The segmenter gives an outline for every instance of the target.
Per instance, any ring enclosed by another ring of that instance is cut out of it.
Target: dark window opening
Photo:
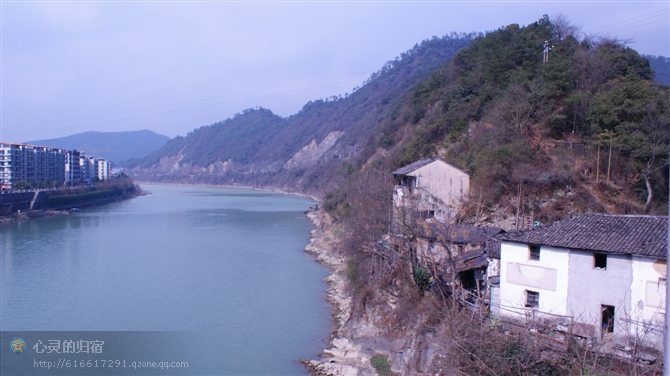
[[[463,289],[476,289],[477,285],[476,283],[474,270],[467,270],[460,272],[459,275]]]
[[[538,308],[539,306],[539,292],[532,291],[528,290],[526,290],[526,303],[525,307],[532,308]]]
[[[540,246],[536,245],[529,245],[529,259],[532,260],[540,260]]]
[[[603,336],[608,333],[613,333],[614,329],[614,320],[615,310],[614,306],[605,305],[601,305],[602,315],[602,334]]]
[[[605,254],[594,254],[594,268],[596,269],[605,270],[607,267],[607,255]]]
[[[434,218],[434,210],[429,210],[425,211],[417,211],[414,213],[414,217],[417,219],[421,219],[425,220],[427,219]]]

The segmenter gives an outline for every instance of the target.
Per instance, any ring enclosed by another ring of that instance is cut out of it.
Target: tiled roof
[[[408,165],[398,169],[392,172],[393,175],[405,175],[413,171],[431,163],[439,159],[437,158],[433,158],[431,159],[422,159],[412,163]]]
[[[497,227],[458,225],[451,225],[447,223],[439,221],[433,219],[425,222],[420,227],[419,232],[421,236],[436,239],[447,242],[465,244],[482,244],[493,238],[494,234],[495,235],[505,231]]]
[[[547,226],[542,226],[524,230],[511,232],[501,236],[501,240],[530,244],[545,245],[566,248],[620,254],[629,254],[665,258],[667,253],[668,216],[613,215],[597,214],[589,214],[574,218],[555,222]]]

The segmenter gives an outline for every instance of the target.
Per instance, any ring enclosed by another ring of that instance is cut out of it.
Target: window
[[[605,254],[600,254],[596,253],[595,255],[594,253],[594,269],[599,270],[606,270],[607,266],[607,255]]]
[[[536,245],[529,245],[529,260],[540,260],[540,246]]]
[[[601,305],[602,315],[602,336],[606,335],[608,333],[613,333],[614,329],[614,323],[615,307],[607,305]]]
[[[526,303],[525,307],[532,308],[538,308],[539,306],[539,292],[532,291],[528,290],[526,290]]]

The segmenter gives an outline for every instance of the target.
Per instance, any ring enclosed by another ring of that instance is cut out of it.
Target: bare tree
[[[551,22],[553,29],[554,37],[559,41],[563,40],[567,36],[571,35],[577,39],[578,35],[582,29],[577,26],[572,24],[570,19],[568,19],[563,13],[559,13],[551,17]]]

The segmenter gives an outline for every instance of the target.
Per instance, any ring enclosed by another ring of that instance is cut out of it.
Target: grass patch
[[[392,372],[386,356],[387,355],[377,354],[370,359],[370,362],[377,372],[378,375],[383,376],[396,376],[395,372]]]

